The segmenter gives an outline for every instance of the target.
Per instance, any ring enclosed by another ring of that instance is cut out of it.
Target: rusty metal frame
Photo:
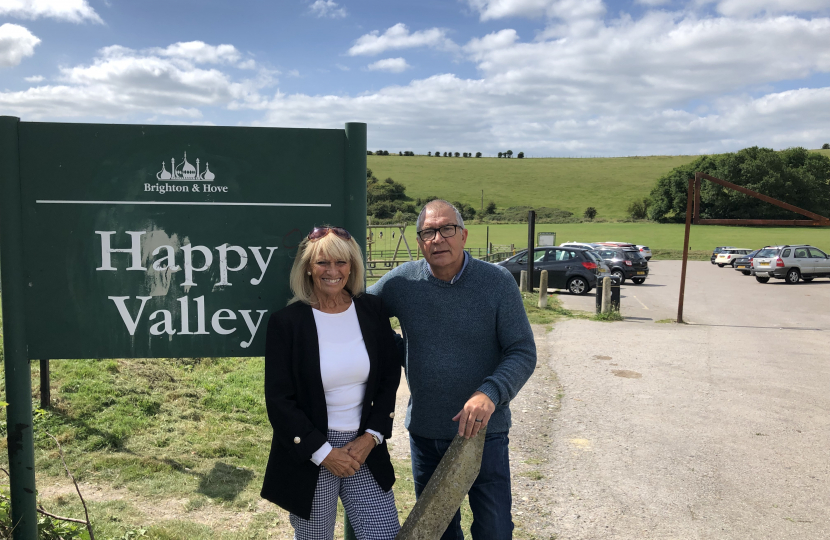
[[[683,311],[686,275],[691,224],[710,225],[788,226],[807,226],[830,227],[830,218],[825,217],[721,179],[696,171],[694,178],[688,179],[686,222],[678,307],[677,323],[683,323]],[[700,219],[702,180],[707,180],[725,187],[774,205],[811,218],[807,220],[742,219]]]

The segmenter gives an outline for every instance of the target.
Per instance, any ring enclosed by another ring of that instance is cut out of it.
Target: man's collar
[[[448,283],[453,284],[458,281],[468,265],[471,257],[468,252],[464,251],[464,261],[460,270]],[[431,275],[435,277],[434,273],[431,267],[427,262],[427,266]]]

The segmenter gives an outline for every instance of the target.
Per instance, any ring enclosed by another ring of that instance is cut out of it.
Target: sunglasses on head
[[[339,237],[345,240],[349,240],[353,237],[346,229],[339,227],[316,227],[308,234],[307,238],[311,241],[317,240],[324,237],[330,232],[332,232]]]

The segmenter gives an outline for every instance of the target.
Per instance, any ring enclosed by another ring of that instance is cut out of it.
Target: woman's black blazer
[[[326,401],[321,375],[317,329],[311,307],[298,301],[271,315],[267,328],[265,363],[265,394],[267,411],[273,430],[271,449],[261,492],[262,497],[305,519],[309,519],[320,467],[309,459],[325,442],[328,425]],[[391,437],[397,388],[400,381],[401,364],[389,320],[378,297],[365,294],[352,298],[370,362],[370,368],[362,410],[359,435],[368,428],[384,434],[384,442],[372,450],[366,460],[366,464],[381,488],[386,491],[392,488],[395,478],[386,442]]]

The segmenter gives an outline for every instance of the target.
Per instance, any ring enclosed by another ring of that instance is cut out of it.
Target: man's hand
[[[485,394],[477,390],[466,403],[463,409],[451,420],[459,422],[459,427],[458,434],[468,439],[475,436],[481,428],[487,425],[492,414],[495,410],[495,405],[491,399]]]
[[[348,452],[341,448],[333,448],[326,458],[322,461],[321,465],[325,466],[334,476],[345,478],[354,475],[359,469],[361,464],[357,462],[354,458],[350,456]]]
[[[372,436],[368,433],[364,433],[364,434],[352,441],[346,444],[343,448],[349,455],[362,465],[371,451],[376,445]]]

